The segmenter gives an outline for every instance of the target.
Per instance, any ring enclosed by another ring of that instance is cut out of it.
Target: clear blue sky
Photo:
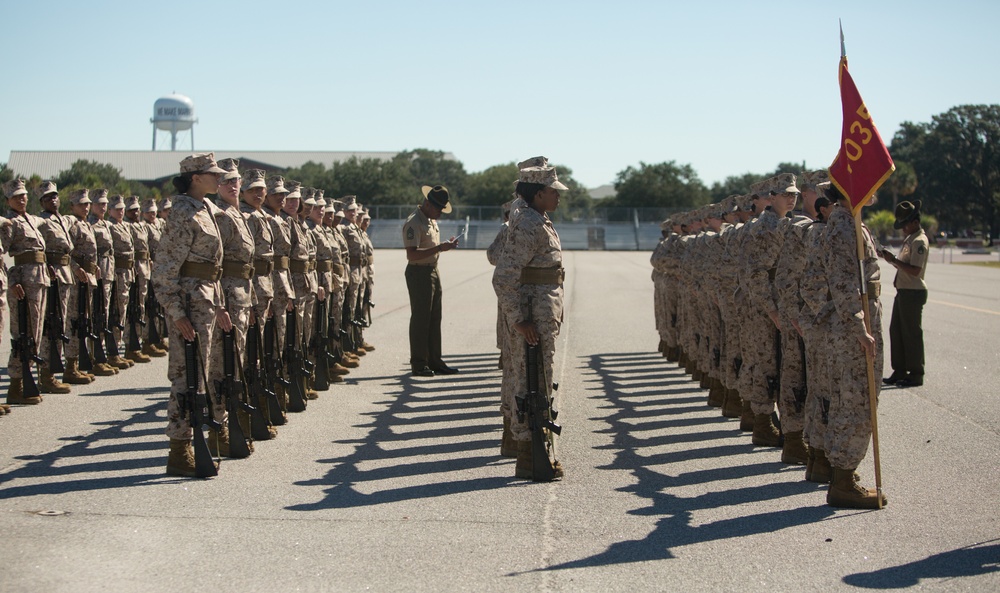
[[[397,150],[424,147],[452,152],[470,172],[539,154],[572,168],[577,179],[591,187],[610,182],[625,166],[673,160],[691,164],[707,184],[733,174],[770,171],[779,162],[806,162],[811,169],[828,166],[838,150],[841,120],[837,79],[839,17],[843,19],[852,75],[887,143],[903,120],[924,122],[958,104],[999,103],[1000,1],[988,0],[857,2],[684,2],[650,1],[441,2],[353,1],[187,2],[4,0],[0,54],[7,73],[0,98],[0,162],[13,150],[150,149],[153,101],[174,91],[192,97],[200,123],[195,128],[195,149],[298,150]]]

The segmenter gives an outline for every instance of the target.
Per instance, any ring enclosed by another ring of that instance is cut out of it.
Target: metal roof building
[[[36,174],[43,179],[53,178],[79,160],[83,160],[112,165],[120,170],[125,179],[149,183],[162,181],[177,174],[179,162],[190,153],[182,151],[11,151],[7,166],[16,174],[26,177]],[[329,167],[334,163],[346,161],[354,157],[366,159],[391,160],[399,152],[299,151],[200,150],[197,152],[214,152],[216,159],[237,158],[249,165],[270,170],[283,170],[301,166],[310,161]],[[452,153],[445,153],[444,159],[454,160]]]

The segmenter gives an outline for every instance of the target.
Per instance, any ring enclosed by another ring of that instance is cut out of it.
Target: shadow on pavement
[[[694,516],[698,511],[736,505],[745,505],[816,491],[817,485],[803,481],[778,481],[761,486],[732,487],[733,480],[781,472],[784,467],[773,455],[759,456],[762,450],[751,447],[748,436],[740,434],[737,421],[724,418],[706,404],[707,391],[698,389],[682,371],[655,353],[593,354],[587,362],[589,372],[598,378],[590,389],[598,393],[590,396],[607,402],[608,416],[601,418],[609,427],[601,432],[610,436],[610,445],[602,447],[616,452],[613,462],[598,469],[630,472],[636,483],[621,489],[646,501],[646,505],[630,511],[631,515],[657,517],[654,529],[642,539],[615,542],[602,553],[542,569],[551,570],[599,566],[674,558],[672,549],[698,543],[777,531],[792,526],[814,522],[833,515],[833,509],[821,506],[752,514],[706,523],[697,523]],[[690,471],[671,465],[701,459],[719,459],[720,467]],[[692,496],[675,494],[681,487],[698,487],[702,493]],[[686,426],[694,431],[676,432]],[[668,452],[653,448],[672,447]]]
[[[140,396],[149,405],[122,410],[132,415],[122,421],[105,421],[91,423],[99,429],[89,434],[60,437],[66,444],[53,451],[38,455],[23,455],[15,458],[28,463],[9,471],[0,473],[0,499],[138,486],[154,482],[163,483],[166,446],[165,441],[147,442],[142,440],[154,435],[162,435],[165,419],[158,413],[165,413],[168,387],[153,387],[152,388],[104,391],[101,396]],[[152,455],[122,459],[120,454],[138,452],[156,452]],[[120,475],[101,477],[104,472],[113,472]],[[101,455],[111,455],[102,461]]]
[[[972,576],[1000,572],[1000,544],[983,542],[990,545],[978,544],[933,555],[918,561],[865,573],[857,573],[845,576],[842,581],[848,585],[873,589],[891,589],[915,587],[920,584],[921,579],[941,579]]]
[[[309,511],[377,505],[407,500],[445,496],[461,493],[490,490],[509,484],[514,478],[447,479],[448,473],[466,471],[502,461],[498,455],[501,424],[499,409],[500,376],[496,369],[496,353],[446,357],[446,363],[460,370],[458,375],[416,379],[403,370],[399,376],[375,378],[385,384],[385,409],[371,414],[372,422],[356,426],[371,429],[362,439],[335,441],[356,446],[348,456],[319,461],[334,466],[323,478],[294,483],[299,486],[324,488],[324,498],[313,503],[288,506],[288,510]],[[384,489],[379,488],[378,481],[419,476],[430,477],[427,483]]]

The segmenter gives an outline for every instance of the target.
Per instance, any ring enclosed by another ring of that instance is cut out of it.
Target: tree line
[[[900,199],[922,200],[924,212],[937,217],[942,229],[957,235],[979,230],[991,238],[1000,233],[1000,105],[964,105],[955,107],[925,123],[903,122],[888,146],[897,168],[881,191],[875,211],[891,211]],[[460,161],[446,158],[444,152],[422,148],[402,151],[389,161],[361,157],[330,164],[310,162],[283,172],[286,178],[298,180],[306,186],[324,189],[328,197],[355,193],[364,204],[377,205],[416,204],[420,199],[420,186],[442,184],[449,188],[458,206],[498,206],[510,199],[518,172],[514,161],[492,166],[480,172],[468,173]],[[719,201],[731,194],[746,194],[753,183],[783,172],[798,173],[828,165],[809,166],[805,163],[780,163],[771,171],[733,175],[707,186],[691,165],[672,161],[631,165],[619,172],[614,180],[615,196],[599,200],[591,199],[586,188],[574,179],[571,167],[555,162],[561,180],[571,189],[563,194],[560,218],[588,218],[603,209],[631,208],[651,210],[658,216]],[[120,171],[107,164],[79,161],[57,176],[56,183],[68,192],[77,187],[106,187],[114,193],[158,198],[173,192],[169,182],[154,188],[122,177]],[[9,179],[16,173],[0,165],[0,183]],[[34,187],[42,181],[34,176],[28,185]]]

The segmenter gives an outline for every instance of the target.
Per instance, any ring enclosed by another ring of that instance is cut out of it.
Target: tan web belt
[[[881,289],[881,283],[877,282],[868,282],[866,286],[867,292],[870,298],[874,298],[876,299],[880,297]]]
[[[74,257],[73,259],[81,269],[85,270],[88,274],[96,274],[97,266],[96,262],[88,261],[82,258],[78,257]]]
[[[46,254],[40,251],[36,251],[32,252],[28,252],[13,256],[15,265],[19,265],[37,263],[46,263]]]
[[[522,269],[519,282],[522,284],[549,284],[562,285],[565,277],[565,272],[563,268],[548,268],[526,267]]]
[[[184,262],[181,267],[180,272],[180,276],[185,277],[194,278],[211,281],[217,281],[222,277],[223,268],[210,263],[188,262]]]
[[[274,270],[277,271],[287,270],[289,268],[289,264],[290,258],[287,256],[274,256],[273,267]]]
[[[134,254],[134,259],[142,262],[149,261],[150,257],[148,251],[135,251]]]
[[[57,265],[64,266],[70,264],[70,256],[67,254],[61,254],[53,252],[45,252],[45,258],[46,262],[50,265]]]
[[[115,262],[115,269],[132,269],[134,264],[133,256],[116,255],[114,256]]]
[[[314,270],[316,262],[313,260],[291,260],[289,265],[290,272],[304,274]]]
[[[315,262],[317,272],[330,272],[333,268],[333,264],[332,260],[319,260]]]
[[[239,278],[247,280],[253,277],[255,269],[253,265],[249,263],[238,262],[234,261],[223,261],[222,270],[222,277]]]
[[[262,276],[269,275],[274,268],[274,262],[271,260],[261,258],[254,260],[253,267],[255,276]]]

